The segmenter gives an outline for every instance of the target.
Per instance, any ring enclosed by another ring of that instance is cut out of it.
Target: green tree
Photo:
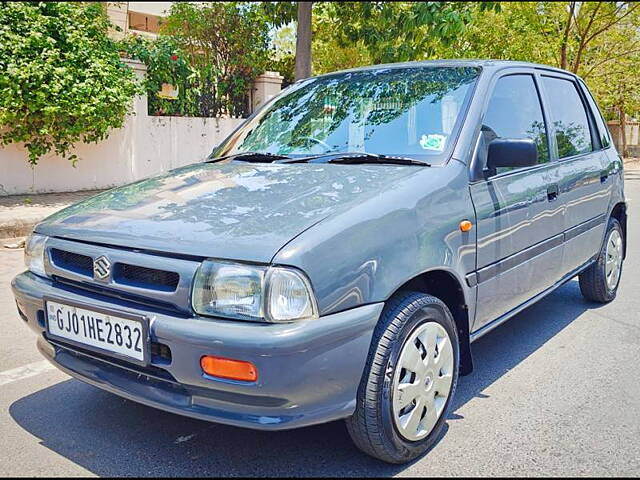
[[[335,27],[334,12],[322,3],[317,3],[313,16],[312,71],[318,74],[359,66],[371,64],[368,53],[361,42],[355,42],[348,45],[340,45],[334,33]],[[274,52],[268,69],[277,71],[285,77],[284,86],[292,83],[295,79],[296,44],[297,28],[296,22],[293,20],[276,28],[273,37]],[[274,26],[280,23],[269,20]]]
[[[462,34],[472,18],[475,11],[500,10],[496,2],[340,2],[325,6],[334,11],[333,17],[335,21],[334,31],[343,46],[359,42],[365,47],[373,63],[382,63],[424,59],[433,54],[437,45],[450,45]]]
[[[472,19],[459,37],[448,45],[439,44],[435,49],[432,57],[487,58],[531,61],[567,69],[580,75],[588,85],[608,118],[618,118],[623,126],[627,115],[640,111],[640,3],[620,2],[503,2],[500,12],[487,10],[474,12]]]
[[[152,115],[183,116],[206,116],[207,112],[202,112],[199,100],[202,95],[199,85],[199,72],[189,64],[188,57],[172,36],[161,35],[155,39],[151,39],[137,35],[130,35],[119,41],[119,47],[128,56],[142,61],[147,67],[144,83],[147,92],[148,104],[148,113]],[[162,98],[159,93],[164,83],[170,84],[177,88],[178,92],[177,98],[171,99]]]
[[[640,75],[636,72],[640,72],[640,55],[630,55],[619,58],[614,62],[609,63],[607,67],[591,74],[588,82],[595,85],[594,94],[599,97],[600,104],[609,109],[606,113],[610,119],[616,118],[619,122],[621,130],[621,153],[625,156],[629,156],[625,127],[627,122],[627,116],[640,113]]]
[[[452,42],[436,45],[431,55],[432,58],[485,58],[529,61],[555,65],[559,65],[559,57],[562,21],[565,15],[563,2],[504,2],[499,11],[486,9],[475,11],[465,30]]]
[[[335,32],[335,9],[331,5],[317,7],[314,16],[314,23],[313,28],[314,32],[313,51],[313,69],[315,73],[319,74],[356,67],[368,65],[373,63],[367,49],[361,40],[347,43],[341,42]]]
[[[260,9],[264,19],[275,28],[279,28],[295,22],[296,26],[295,49],[293,61],[294,61],[294,79],[297,80],[308,77],[312,75],[312,14],[313,2],[261,2]]]
[[[170,13],[161,26],[161,33],[172,37],[180,48],[188,57],[188,62],[198,73],[199,90],[201,91],[200,105],[202,114],[206,116],[214,116],[221,113],[237,116],[246,115],[248,106],[247,94],[255,77],[264,71],[269,57],[269,49],[268,26],[258,5],[247,2],[212,2],[201,4],[175,2],[170,9]]]
[[[296,27],[295,22],[291,22],[274,30],[272,37],[272,51],[266,69],[272,71],[276,71],[284,76],[283,87],[287,86],[295,81],[295,55],[296,33]]]
[[[499,9],[497,2],[283,2],[262,2],[261,10],[271,24],[278,27],[297,19],[296,70],[296,79],[311,76],[312,53],[320,49],[311,47],[312,42],[333,46],[337,44],[346,54],[351,49],[358,49],[358,54],[352,59],[356,65],[365,58],[374,63],[392,62],[423,59],[433,52],[434,45],[440,42],[448,45],[462,32],[476,10]],[[323,28],[320,32],[316,30],[316,18],[318,14],[331,24],[330,28]],[[320,64],[326,63],[327,57],[335,52],[324,50],[325,56]],[[345,54],[344,61],[349,60]]]
[[[561,44],[561,50],[560,67],[579,73],[590,55],[597,51],[596,44],[617,30],[632,28],[635,32],[628,31],[629,34],[636,34],[633,50],[637,52],[639,48],[637,31],[639,26],[640,3],[606,1],[608,2],[568,2],[568,12],[564,26],[564,35]],[[630,54],[629,45],[625,42],[619,47],[608,51],[607,55],[610,59]]]
[[[76,142],[97,142],[107,137],[110,129],[120,127],[130,109],[132,97],[140,91],[133,71],[121,62],[116,44],[107,36],[109,23],[102,5],[94,4],[55,2],[24,3],[16,2],[1,2],[0,7],[0,140],[3,144],[23,141],[28,151],[28,161],[35,165],[41,157],[51,151],[75,161],[77,156],[68,154]]]
[[[618,2],[503,2],[499,11],[484,9],[474,11],[466,29],[452,42],[435,49],[434,55],[453,55],[465,57],[506,59],[541,62],[587,76],[595,69],[622,57],[637,53],[640,49],[638,33],[640,9],[640,3]]]

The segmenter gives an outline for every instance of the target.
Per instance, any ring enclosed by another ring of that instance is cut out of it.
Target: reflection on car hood
[[[397,181],[415,172],[417,167],[378,165],[256,164],[237,162],[224,162],[209,164],[195,164],[125,186],[107,191],[57,212],[36,226],[36,231],[43,234],[112,245],[182,254],[243,260],[267,263],[288,241],[328,216],[393,186]]]

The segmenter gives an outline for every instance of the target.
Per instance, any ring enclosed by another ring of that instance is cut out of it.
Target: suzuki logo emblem
[[[93,265],[93,274],[95,279],[103,280],[109,277],[111,273],[111,263],[108,258],[104,256],[100,256],[94,260]]]

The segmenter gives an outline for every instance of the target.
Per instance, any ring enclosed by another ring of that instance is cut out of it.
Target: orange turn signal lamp
[[[464,220],[460,222],[459,227],[462,232],[467,232],[471,230],[473,226],[472,222],[468,220]]]
[[[200,361],[201,367],[205,374],[212,376],[229,379],[252,382],[256,381],[258,377],[257,369],[253,364],[249,362],[213,356],[203,356]]]

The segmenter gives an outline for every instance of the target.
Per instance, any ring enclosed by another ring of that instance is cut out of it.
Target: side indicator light
[[[253,364],[249,362],[213,356],[203,356],[200,361],[201,369],[208,375],[216,377],[252,382],[256,381],[258,377],[257,369]]]
[[[460,222],[459,227],[462,232],[467,232],[471,230],[473,226],[472,222],[468,220],[464,220]]]

